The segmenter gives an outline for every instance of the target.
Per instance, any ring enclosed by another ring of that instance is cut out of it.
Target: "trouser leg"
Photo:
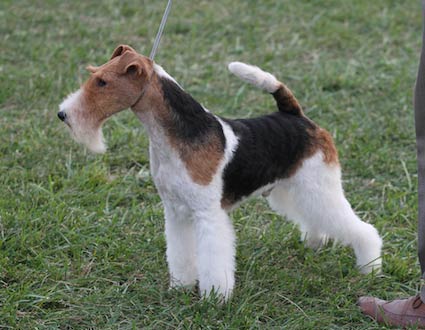
[[[425,279],[425,22],[425,0],[422,0],[422,16],[423,20],[422,39],[422,47],[418,73],[415,88],[414,105],[417,148],[418,182],[418,255],[422,274],[422,279]],[[422,301],[425,301],[425,286],[423,285],[421,289],[421,297]]]

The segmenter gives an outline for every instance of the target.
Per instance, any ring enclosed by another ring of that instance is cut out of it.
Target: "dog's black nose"
[[[65,112],[61,111],[59,111],[57,115],[60,120],[64,121],[66,119],[66,115]]]

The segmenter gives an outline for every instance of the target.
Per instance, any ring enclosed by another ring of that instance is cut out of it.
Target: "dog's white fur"
[[[275,92],[282,84],[270,73],[266,72],[255,66],[250,65],[240,62],[231,62],[228,66],[229,71],[236,75],[241,79],[246,81],[261,89],[271,93]]]
[[[363,273],[368,273],[374,270],[379,270],[381,266],[380,254],[382,243],[377,231],[373,226],[360,220],[351,207],[344,195],[341,182],[341,172],[339,166],[330,166],[323,161],[323,155],[319,152],[312,157],[304,161],[303,165],[293,177],[280,181],[272,191],[267,199],[272,209],[298,224],[302,233],[302,237],[308,246],[318,248],[330,238],[335,239],[345,245],[351,246],[354,250],[357,258],[357,264]]]
[[[149,136],[150,144],[149,148],[151,173],[165,208],[165,230],[167,245],[167,259],[170,271],[171,287],[192,286],[198,279],[201,292],[205,295],[209,295],[213,289],[227,300],[230,296],[234,287],[235,257],[235,233],[227,213],[221,205],[223,186],[223,170],[231,160],[238,145],[238,139],[231,127],[219,118],[226,140],[226,147],[224,156],[211,182],[207,185],[201,185],[194,182],[176,151],[170,146],[162,127],[147,113],[135,112],[146,127]],[[308,245],[318,249],[329,237],[354,248],[357,259],[357,263],[363,273],[368,273],[374,270],[379,271],[381,264],[380,254],[382,242],[376,230],[373,226],[362,221],[356,216],[344,195],[341,182],[341,174],[339,164],[326,164],[320,151],[304,161],[302,165],[292,177],[280,180],[259,189],[254,195],[266,190],[271,192],[267,198],[272,209],[299,225],[304,239]],[[271,93],[279,89],[280,83],[274,76],[258,68],[238,62],[234,62],[229,65],[229,70],[244,80]],[[90,128],[86,128],[77,114],[71,126],[77,141],[84,142],[92,151],[104,151],[105,145],[100,131],[90,132]],[[69,96],[60,106],[61,110],[66,111],[72,116],[72,112],[78,113],[80,91]],[[159,75],[174,80],[161,66],[155,65],[154,70]]]

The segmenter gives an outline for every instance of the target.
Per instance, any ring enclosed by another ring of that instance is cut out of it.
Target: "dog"
[[[226,300],[231,296],[235,281],[235,234],[228,213],[248,197],[264,195],[273,210],[299,225],[305,245],[317,249],[332,238],[353,248],[361,272],[368,273],[380,270],[382,240],[373,226],[360,220],[345,198],[341,182],[341,173],[337,152],[330,134],[305,116],[299,103],[287,86],[270,74],[256,67],[239,62],[231,62],[228,67],[231,72],[243,80],[271,94],[276,101],[278,112],[251,119],[227,119],[216,116],[195,100],[160,66],[127,45],[120,45],[114,51],[109,61],[100,67],[88,66],[91,75],[81,88],[67,97],[60,105],[58,116],[69,128],[74,139],[95,153],[105,152],[106,148],[102,133],[102,124],[115,113],[130,108],[145,126],[149,139],[150,172],[164,206],[165,220],[166,252],[170,278],[170,287],[192,287],[198,282],[201,295],[206,298],[213,292]]]

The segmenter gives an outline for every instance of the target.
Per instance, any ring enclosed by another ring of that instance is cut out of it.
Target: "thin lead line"
[[[168,0],[168,3],[165,10],[159,27],[154,43],[152,50],[149,57],[152,61],[153,60],[157,51],[160,41],[169,13],[171,8],[172,0]]]

